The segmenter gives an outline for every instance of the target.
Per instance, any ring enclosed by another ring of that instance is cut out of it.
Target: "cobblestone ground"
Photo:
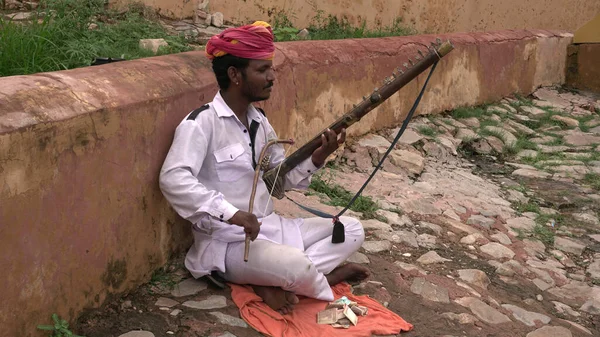
[[[516,336],[539,337],[600,336],[600,281],[600,153],[600,99],[589,94],[575,93],[558,88],[541,88],[528,98],[507,98],[490,106],[458,109],[446,115],[416,118],[364,193],[377,202],[379,209],[373,214],[350,211],[350,215],[361,217],[368,236],[363,246],[350,260],[367,265],[373,271],[370,280],[353,286],[354,293],[370,295],[414,325],[414,330],[401,336]],[[89,336],[261,336],[242,320],[227,291],[212,289],[202,282],[191,279],[179,258],[153,277],[153,281],[130,294],[82,316],[77,323],[76,332]],[[320,179],[330,187],[338,185],[350,191],[357,191],[397,133],[397,129],[382,131],[349,141],[333,163],[320,173]],[[288,195],[296,201],[331,212],[338,210],[324,193],[294,191]],[[287,201],[277,200],[277,211],[288,216],[311,216]]]

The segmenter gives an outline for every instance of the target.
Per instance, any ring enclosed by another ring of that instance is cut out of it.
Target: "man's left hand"
[[[312,155],[312,159],[313,163],[316,167],[320,167],[324,164],[327,157],[337,150],[339,146],[345,142],[346,134],[346,130],[342,129],[339,135],[339,139],[335,131],[328,129],[321,137],[322,145],[314,151]]]

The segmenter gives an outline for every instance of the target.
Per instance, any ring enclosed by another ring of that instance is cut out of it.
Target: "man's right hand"
[[[243,227],[246,234],[250,236],[251,240],[254,241],[258,235],[260,230],[260,224],[257,219],[257,218],[254,214],[242,211],[237,211],[232,218],[228,221],[229,223]]]

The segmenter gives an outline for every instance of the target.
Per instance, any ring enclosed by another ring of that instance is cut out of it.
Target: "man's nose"
[[[272,67],[267,73],[267,80],[270,81],[274,81],[276,78],[275,71]]]

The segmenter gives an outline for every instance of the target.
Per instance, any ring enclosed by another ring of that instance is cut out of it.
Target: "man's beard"
[[[265,87],[258,90],[254,90],[249,86],[247,82],[245,82],[242,89],[242,92],[246,98],[247,99],[251,102],[257,102],[266,100],[271,97],[269,93],[263,94],[264,90],[268,88],[273,86],[272,82]]]

